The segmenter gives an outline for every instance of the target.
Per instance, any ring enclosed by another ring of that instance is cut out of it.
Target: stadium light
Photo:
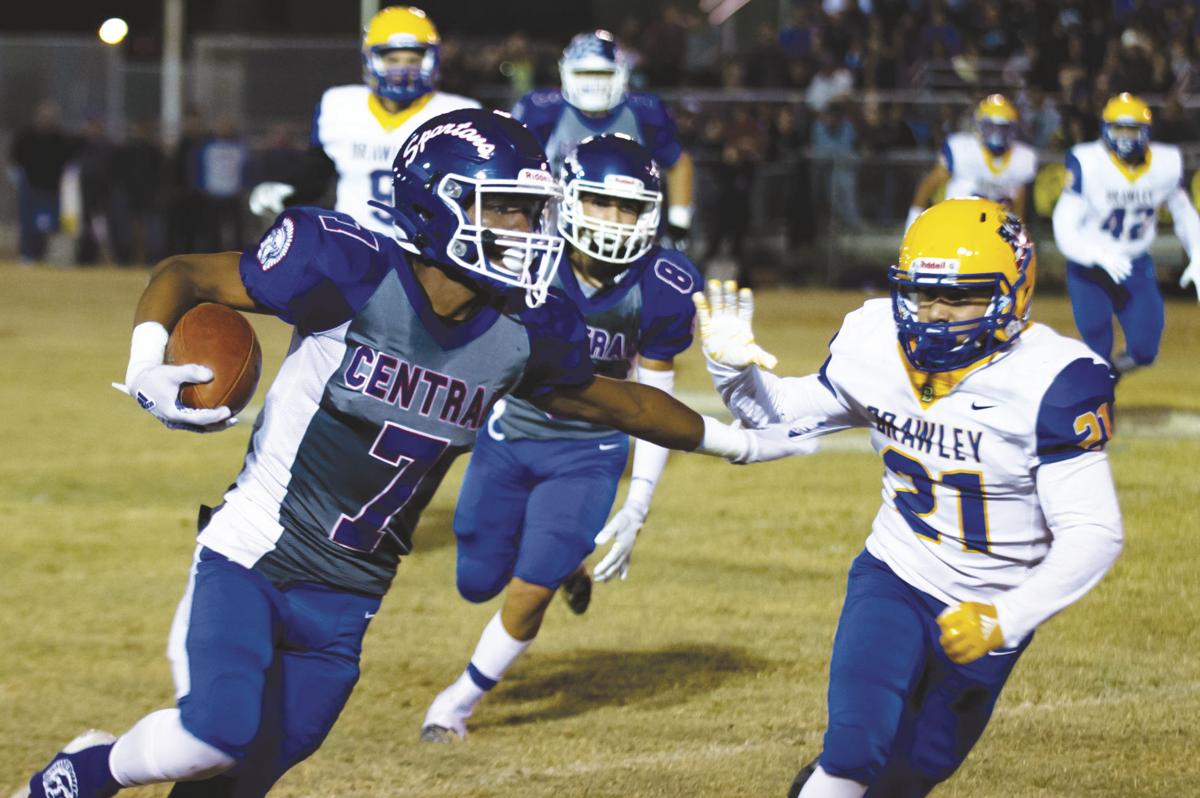
[[[114,46],[120,44],[126,36],[129,30],[128,25],[122,18],[109,18],[102,23],[98,31],[98,36],[103,43]]]

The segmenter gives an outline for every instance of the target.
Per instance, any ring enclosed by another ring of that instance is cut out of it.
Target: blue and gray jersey
[[[379,596],[387,590],[401,555],[408,552],[417,518],[456,455],[469,449],[495,401],[507,394],[533,399],[561,387],[585,384],[593,378],[586,329],[576,309],[560,297],[528,310],[520,297],[483,308],[465,322],[448,323],[436,315],[398,244],[364,228],[343,213],[299,207],[285,212],[264,236],[258,250],[241,255],[241,278],[254,302],[295,326],[291,347],[267,395],[241,474],[199,539],[201,543],[279,584],[302,580]]]
[[[698,271],[683,253],[656,247],[627,269],[615,285],[588,295],[578,282],[565,253],[554,283],[581,311],[586,322],[591,357],[596,374],[617,379],[628,379],[636,356],[657,360],[670,360],[690,346],[693,333],[694,308],[691,295],[703,285]],[[517,398],[506,400],[491,422],[493,428],[511,439],[594,439],[614,434],[612,429],[577,420],[551,417],[527,401]]]
[[[623,133],[633,138],[646,148],[660,167],[665,170],[673,166],[683,152],[673,120],[660,98],[652,94],[629,92],[618,106],[601,116],[587,116],[566,102],[559,90],[541,90],[526,94],[512,109],[512,115],[530,129],[545,148],[553,173],[557,175],[564,160],[584,138],[607,133]]]

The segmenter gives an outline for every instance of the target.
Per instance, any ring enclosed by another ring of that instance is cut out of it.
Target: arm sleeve
[[[1172,217],[1175,231],[1188,254],[1190,260],[1196,260],[1200,255],[1200,217],[1191,202],[1185,189],[1181,185],[1171,193],[1167,200],[1167,205]]]
[[[639,506],[644,512],[648,510],[657,482],[668,460],[669,450],[665,448],[641,439],[635,440],[630,482],[626,502]],[[658,371],[638,366],[637,371],[638,382],[657,388],[673,396],[674,378],[674,370]]]
[[[1039,625],[1086,594],[1102,577],[1120,554],[1123,544],[1122,522],[1114,485],[1106,456],[1101,452],[1093,452],[1077,458],[1042,466],[1037,473],[1037,488],[1042,511],[1054,538],[1049,551],[1025,582],[996,599],[997,618],[1007,646],[1016,646]]]
[[[1055,243],[1062,254],[1070,260],[1088,267],[1096,263],[1100,254],[1097,245],[1090,243],[1080,229],[1086,213],[1086,203],[1083,197],[1068,190],[1064,190],[1055,206],[1052,216]]]

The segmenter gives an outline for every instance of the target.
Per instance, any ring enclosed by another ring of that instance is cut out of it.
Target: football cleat
[[[801,768],[796,775],[788,791],[788,798],[798,798],[801,791],[818,766],[820,757],[818,756]]]
[[[50,762],[45,768],[33,775],[28,785],[15,793],[12,798],[105,798],[115,794],[120,788],[108,769],[108,754],[116,738],[107,732],[92,729],[84,732],[68,743]]]
[[[591,576],[586,569],[581,568],[576,571],[566,578],[560,586],[568,607],[574,614],[581,615],[586,612],[590,604],[593,584]]]
[[[465,728],[463,735],[458,734],[455,730],[436,724],[428,724],[422,727],[420,734],[420,739],[422,742],[439,744],[449,744],[462,741],[465,735]]]
[[[427,711],[420,733],[420,741],[431,743],[451,743],[465,740],[467,735],[466,722],[471,710],[464,711],[452,686],[437,695]]]

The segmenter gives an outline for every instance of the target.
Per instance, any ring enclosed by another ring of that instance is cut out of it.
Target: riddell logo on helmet
[[[911,271],[929,272],[943,274],[958,273],[960,270],[960,261],[956,259],[922,258],[917,258],[912,261],[910,268]]]
[[[462,122],[435,126],[425,131],[418,137],[410,138],[404,148],[405,166],[411,165],[418,155],[424,150],[427,143],[436,137],[446,135],[456,137],[469,142],[474,145],[480,158],[489,158],[495,150],[495,145],[474,128],[472,122]]]
[[[518,177],[519,182],[531,182],[549,185],[553,185],[555,182],[553,177],[548,171],[528,168],[524,168],[520,170]]]

